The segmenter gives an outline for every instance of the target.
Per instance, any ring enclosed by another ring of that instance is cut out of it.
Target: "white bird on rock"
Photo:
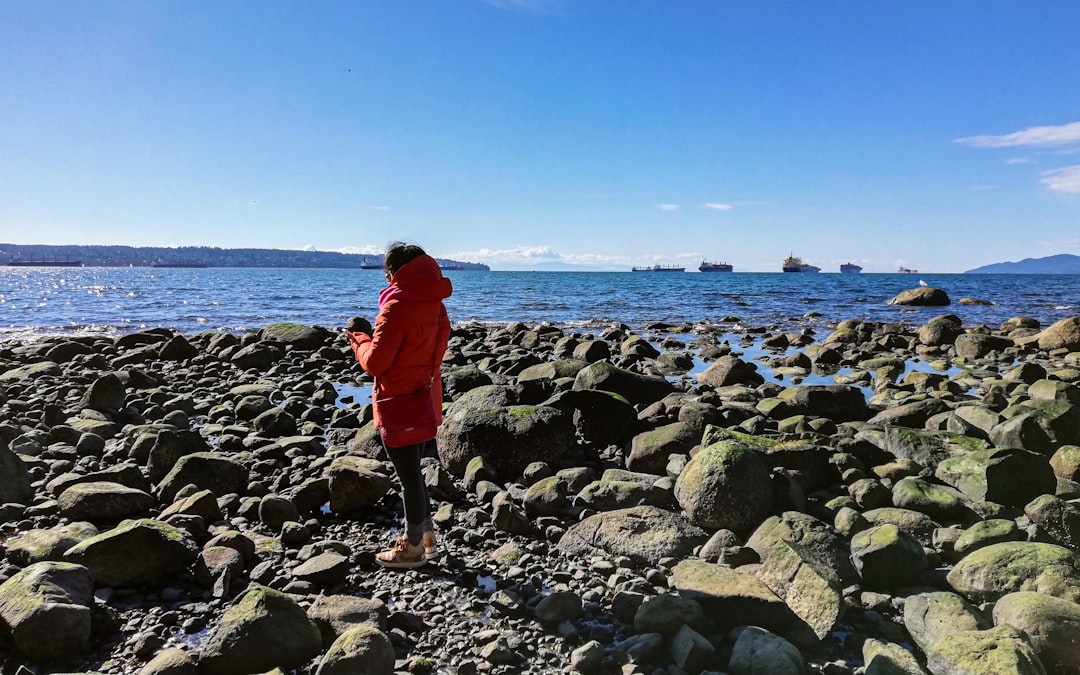
[[[928,287],[928,285],[926,281],[920,279],[919,282],[918,282],[921,287]]]

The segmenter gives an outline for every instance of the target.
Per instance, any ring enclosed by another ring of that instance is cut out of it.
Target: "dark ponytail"
[[[402,242],[396,242],[389,244],[384,254],[384,271],[390,275],[394,275],[406,264],[416,258],[425,255],[425,250],[414,244],[409,244]]]

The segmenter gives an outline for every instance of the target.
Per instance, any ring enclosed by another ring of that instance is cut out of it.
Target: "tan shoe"
[[[425,550],[425,558],[429,560],[437,559],[440,555],[438,548],[436,536],[434,530],[427,530],[423,534],[422,544]]]
[[[405,536],[399,535],[398,539],[390,549],[377,553],[375,557],[377,563],[383,567],[407,569],[420,567],[426,563],[425,548],[422,544],[412,545]]]

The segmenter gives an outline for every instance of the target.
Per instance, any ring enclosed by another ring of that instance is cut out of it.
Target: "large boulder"
[[[104,480],[74,484],[63,491],[57,499],[60,514],[72,520],[83,520],[98,523],[143,516],[157,501],[147,492]]]
[[[627,459],[627,468],[632,471],[659,474],[663,474],[668,461],[668,456],[672,454],[686,454],[701,441],[701,426],[684,422],[675,422],[635,435],[631,442],[629,455]]]
[[[0,585],[0,627],[10,634],[15,647],[33,662],[45,662],[79,656],[88,648],[91,635],[91,609],[93,602],[94,580],[85,566],[55,562],[40,562],[25,568]]]
[[[784,600],[793,613],[805,622],[820,641],[830,634],[844,609],[843,591],[840,579],[835,571],[823,564],[809,549],[784,541],[776,541],[765,551],[760,568],[756,574],[777,596]]]
[[[1080,316],[1072,316],[1059,321],[1035,335],[1017,340],[1018,344],[1025,345],[1035,343],[1042,349],[1066,349],[1070,351],[1080,350]]]
[[[810,515],[795,511],[788,511],[778,516],[773,516],[762,522],[747,540],[746,545],[763,557],[776,542],[785,541],[797,546],[803,553],[812,557],[822,565],[836,572],[845,584],[858,578],[850,560],[848,543],[832,526]]]
[[[79,408],[87,408],[111,415],[115,414],[125,406],[126,398],[126,387],[117,375],[113,373],[107,373],[94,381],[88,388],[79,403]]]
[[[1020,591],[1034,591],[1080,603],[1080,553],[1053,544],[1032,542],[1006,542],[985,547],[965,556],[949,573],[947,579],[953,589],[973,602],[992,602],[1007,594]]]
[[[824,417],[838,423],[864,420],[867,416],[867,407],[865,395],[856,387],[848,385],[806,385],[797,388],[793,402],[802,413],[817,417]]]
[[[241,494],[246,493],[249,479],[249,471],[237,461],[214,452],[197,452],[180,457],[173,467],[160,481],[156,490],[164,502],[171,502],[180,489],[190,484],[201,490],[208,490],[216,496],[221,496],[232,493]]]
[[[996,447],[1021,448],[1050,456],[1062,445],[1080,443],[1080,407],[1065,401],[1053,402],[1031,401],[1023,406],[1018,406],[1018,414],[1005,420],[991,430],[990,438]]]
[[[755,386],[763,383],[764,379],[753,364],[745,362],[733,355],[726,355],[719,358],[697,377],[700,384],[716,387],[723,387],[735,385],[748,385]]]
[[[260,341],[245,346],[232,355],[230,360],[236,367],[244,370],[251,369],[263,372],[269,369],[283,358],[285,352],[276,342]]]
[[[124,521],[114,528],[78,543],[64,554],[66,559],[86,566],[100,586],[122,587],[134,587],[153,582],[161,578],[187,569],[195,560],[198,548],[185,531],[159,521],[148,519]]]
[[[581,559],[588,559],[596,555],[625,556],[642,566],[656,566],[662,558],[670,557],[681,558],[689,556],[696,547],[708,540],[708,534],[680,515],[652,506],[639,506],[620,510],[595,514],[570,527],[558,542],[558,549],[565,554]]]
[[[542,404],[563,410],[572,414],[576,433],[587,442],[601,448],[611,445],[622,445],[632,436],[637,425],[637,414],[630,402],[622,396],[612,392],[596,390],[572,390],[560,392]]]
[[[1009,594],[998,600],[993,609],[994,622],[999,625],[1007,624],[1024,632],[1050,675],[1063,675],[1080,672],[1080,605],[1037,592],[1019,592]]]
[[[161,430],[157,434],[149,453],[147,464],[147,469],[150,480],[155,483],[161,481],[174,467],[182,457],[196,453],[209,453],[212,449],[201,435],[193,431],[183,430],[179,431]]]
[[[806,627],[802,620],[795,616],[787,605],[762,581],[753,575],[746,574],[718,565],[688,558],[682,561],[673,569],[670,582],[681,596],[694,599],[700,604],[706,615],[712,619],[718,630],[725,631],[740,625],[753,625],[803,641],[814,641],[814,636]]]
[[[280,322],[267,325],[258,331],[259,340],[267,340],[289,345],[295,348],[305,350],[316,350],[328,343],[333,336],[331,332],[321,327],[315,327],[289,322]]]
[[[314,621],[321,631],[324,646],[329,646],[348,630],[362,624],[367,625],[382,631],[387,630],[388,609],[385,603],[379,600],[348,595],[319,595],[306,613]]]
[[[907,596],[904,603],[903,614],[904,624],[914,641],[924,652],[928,652],[940,639],[957,632],[989,629],[994,625],[988,617],[983,615],[979,609],[957,594],[946,592],[931,592]]]
[[[920,343],[931,346],[944,346],[952,344],[962,332],[962,320],[954,314],[945,314],[933,318],[920,328],[918,335]]]
[[[727,670],[732,675],[804,675],[809,672],[802,654],[797,647],[784,638],[755,625],[750,625],[740,630],[733,646]]]
[[[510,481],[519,477],[528,464],[541,458],[554,465],[575,446],[575,434],[571,415],[549,406],[512,406],[493,408],[468,410],[448,416],[438,433],[438,457],[451,473],[461,477],[472,457],[482,457],[492,465],[500,477]]]
[[[580,370],[575,377],[573,390],[600,390],[618,394],[634,404],[647,404],[658,400],[673,391],[673,386],[663,377],[641,375],[615,366],[605,361],[598,361]]]
[[[25,567],[37,562],[62,560],[65,552],[80,542],[98,534],[99,530],[90,522],[76,522],[51,528],[31,529],[7,542],[7,558],[18,566]]]
[[[200,672],[206,675],[233,675],[239,673],[263,673],[275,668],[290,669],[304,665],[321,651],[321,636],[318,627],[307,615],[302,607],[284,593],[266,587],[256,586],[250,589],[227,609],[204,643],[199,661]]]
[[[876,526],[859,532],[851,539],[851,555],[854,566],[862,581],[864,588],[878,590],[889,590],[916,583],[929,564],[922,547],[915,538],[891,524]]]
[[[976,359],[981,358],[994,351],[1001,352],[1015,344],[1008,338],[994,335],[978,333],[967,333],[957,337],[954,344],[957,356],[967,359]]]
[[[969,673],[1008,673],[1012,675],[1048,675],[1034,649],[1023,634],[1012,626],[1002,625],[986,631],[962,631],[946,636],[935,644],[927,654],[927,664],[932,673],[945,675],[959,675]]]
[[[691,521],[704,528],[713,530],[723,528],[742,532],[754,527],[770,514],[773,504],[773,497],[769,469],[753,449],[735,441],[723,441],[701,449],[690,461],[679,475],[674,488],[675,497]]]
[[[393,484],[383,464],[377,460],[349,455],[334,458],[328,470],[329,484],[329,509],[336,513],[345,513],[369,509],[385,495],[389,492]]]
[[[1016,448],[995,448],[986,450],[978,450],[942,461],[935,471],[935,476],[943,482],[955,488],[973,501],[988,501],[1010,506],[1023,506],[1039,495],[1055,493],[1056,481],[1052,468],[1044,455]]]
[[[912,306],[948,306],[951,302],[947,294],[944,290],[930,287],[920,287],[911,289],[902,292],[890,299],[887,304],[891,305]]]

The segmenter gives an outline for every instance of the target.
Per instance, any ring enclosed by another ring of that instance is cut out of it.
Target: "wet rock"
[[[298,349],[313,351],[319,349],[331,339],[332,334],[324,328],[289,322],[280,322],[267,325],[258,331],[258,339],[286,344]]]
[[[704,528],[711,529],[727,528],[737,531],[750,529],[765,518],[771,510],[773,503],[769,472],[764,463],[752,449],[735,441],[723,441],[703,449],[694,456],[676,480],[674,495],[691,521]]]
[[[159,521],[148,519],[124,521],[117,527],[80,542],[65,553],[66,559],[86,566],[99,586],[130,587],[154,582],[161,578],[185,570],[194,560],[198,549],[185,532]],[[138,551],[139,555],[132,555],[132,551]]]
[[[256,585],[238,599],[225,612],[208,637],[201,650],[199,661],[200,672],[209,675],[230,675],[236,673],[260,673],[276,667],[293,668],[302,665],[321,651],[321,637],[318,627],[307,616],[303,609],[284,593]]]
[[[0,585],[0,623],[10,635],[16,649],[34,662],[45,662],[79,656],[88,649],[91,635],[94,580],[86,567],[74,564],[54,562],[40,562],[27,567]]]

